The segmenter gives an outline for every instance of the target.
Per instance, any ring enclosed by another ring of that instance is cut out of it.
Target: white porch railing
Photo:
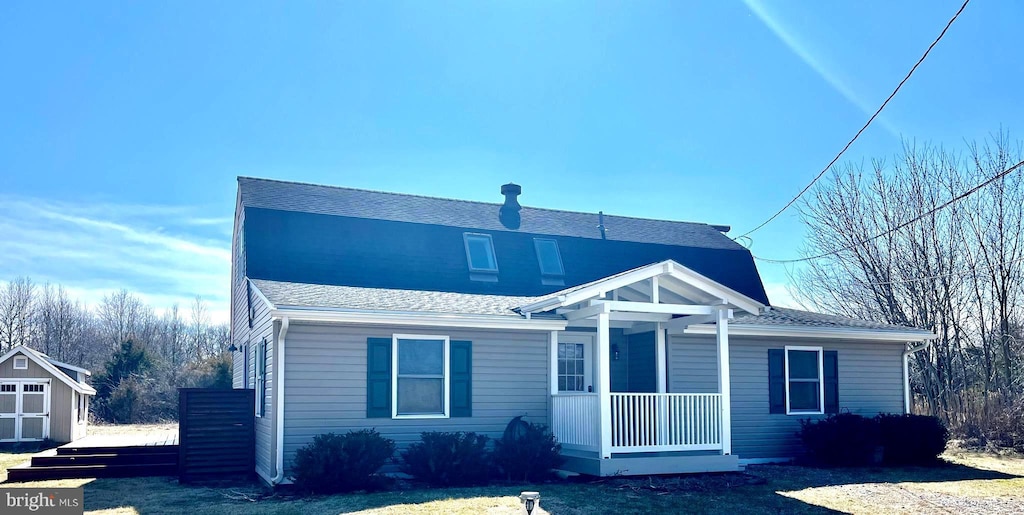
[[[649,393],[612,393],[610,406],[612,427],[611,452],[622,453],[641,452],[722,450],[722,405],[721,394]],[[564,449],[600,451],[600,430],[599,395],[594,393],[562,393],[552,396],[552,431]]]
[[[595,393],[562,393],[552,396],[552,430],[559,443],[566,449],[599,450],[600,442],[599,395]]]
[[[722,449],[722,411],[721,394],[647,393],[611,393],[612,434],[612,452],[636,452],[713,450]]]

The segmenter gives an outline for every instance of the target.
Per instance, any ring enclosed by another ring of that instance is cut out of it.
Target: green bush
[[[939,419],[931,416],[883,414],[876,417],[879,427],[880,442],[884,448],[884,462],[889,465],[927,465],[936,463],[940,454],[944,451],[949,437],[949,432]]]
[[[493,459],[499,470],[510,480],[529,482],[547,478],[553,469],[561,465],[564,460],[560,454],[561,448],[553,434],[549,432],[545,426],[524,422],[518,434],[508,431],[501,440],[496,441]]]
[[[880,444],[877,420],[849,413],[839,413],[818,421],[802,420],[800,436],[808,452],[808,457],[817,464],[828,466],[858,466],[876,463],[876,453]]]
[[[490,461],[487,449],[488,437],[471,432],[423,432],[421,436],[421,441],[410,445],[408,449],[402,453],[400,466],[402,471],[428,483],[432,486],[464,486],[485,483],[490,475]]]
[[[312,493],[329,493],[377,489],[381,483],[381,477],[374,475],[393,455],[396,446],[392,440],[382,437],[376,430],[366,429],[341,435],[330,433],[315,436],[312,442],[297,451],[293,465],[295,485],[300,489]]]

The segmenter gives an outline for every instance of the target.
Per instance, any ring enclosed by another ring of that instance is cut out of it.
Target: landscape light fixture
[[[540,496],[539,492],[523,491],[520,495],[520,499],[522,503],[526,514],[531,515],[535,508],[539,507]]]

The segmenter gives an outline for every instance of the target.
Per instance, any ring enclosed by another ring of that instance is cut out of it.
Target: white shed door
[[[49,435],[49,385],[47,381],[23,380],[22,381],[0,382],[0,442],[36,441],[46,439]]]

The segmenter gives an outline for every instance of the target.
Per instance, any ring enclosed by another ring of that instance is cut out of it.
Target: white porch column
[[[550,336],[550,395],[554,396],[558,394],[558,331],[551,331]]]
[[[657,383],[656,388],[656,393],[667,393],[667,362],[666,336],[664,326],[659,321],[656,325],[656,330],[655,334],[656,338],[655,343],[656,347],[655,351]]]
[[[729,358],[728,322],[731,317],[731,310],[719,309],[717,316],[716,333],[718,348],[718,361],[719,391],[721,395],[722,411],[722,455],[731,455],[731,392]]]
[[[599,407],[600,427],[600,452],[602,459],[611,458],[612,436],[612,423],[610,385],[610,316],[607,310],[597,315],[597,348]]]

